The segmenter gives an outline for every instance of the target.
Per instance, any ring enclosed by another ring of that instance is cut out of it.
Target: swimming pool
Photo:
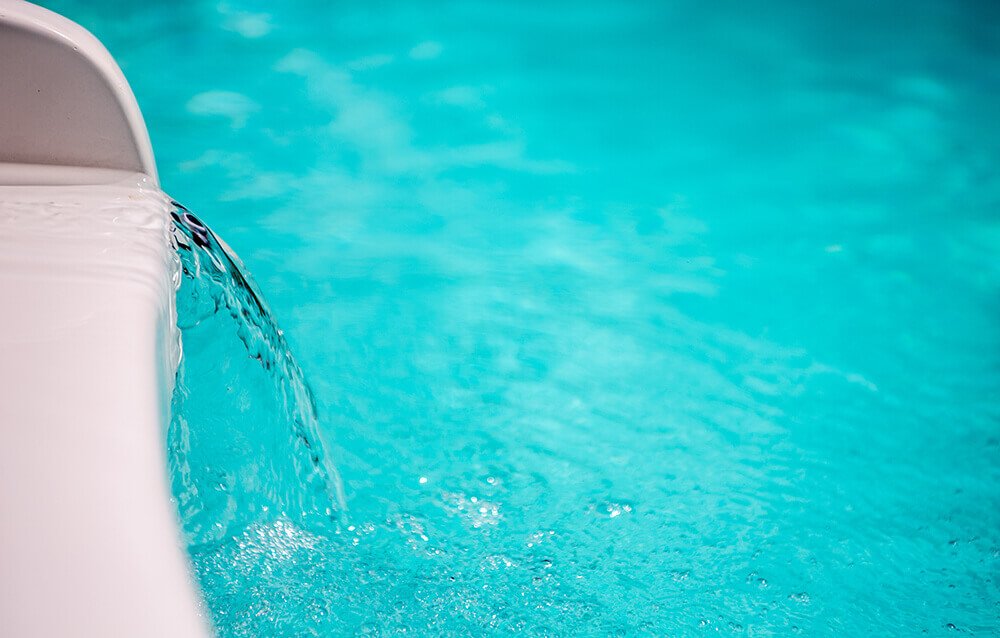
[[[149,125],[164,187],[221,234],[254,274],[314,394],[331,484],[344,491],[307,493],[294,511],[241,511],[258,476],[221,473],[216,496],[197,515],[236,521],[194,538],[191,551],[207,600],[223,636],[524,632],[532,635],[990,635],[999,629],[1000,589],[1000,133],[991,114],[999,111],[997,13],[984,3],[892,3],[871,7],[859,1],[821,10],[783,1],[753,8],[731,3],[47,3],[101,37],[125,70]],[[253,402],[273,390],[261,377],[225,376],[247,354],[231,339],[186,343],[186,366],[220,374],[197,414],[216,426],[236,409],[261,446],[230,450],[233,467],[268,448],[277,459],[289,441],[270,434]],[[268,466],[268,490],[276,503],[303,495],[300,466]],[[310,402],[293,392],[265,413]],[[329,494],[320,523],[303,516]]]

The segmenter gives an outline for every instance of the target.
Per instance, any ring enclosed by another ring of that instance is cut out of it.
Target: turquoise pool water
[[[189,467],[203,486],[198,511],[181,509],[209,606],[223,636],[452,634],[473,635],[995,635],[1000,631],[1000,133],[1000,13],[987,2],[848,2],[822,8],[797,3],[437,3],[213,2],[120,4],[65,1],[45,3],[91,28],[121,62],[147,119],[165,188],[221,234],[254,274],[313,392],[318,423],[298,386],[263,373],[223,317],[186,341],[187,374],[216,382],[180,409],[206,461]],[[253,443],[232,448],[217,433],[246,428]]]

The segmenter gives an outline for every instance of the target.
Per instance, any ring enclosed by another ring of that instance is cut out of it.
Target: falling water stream
[[[320,432],[312,395],[260,293],[238,259],[215,234],[179,204],[173,216],[174,238],[181,265],[178,298],[178,311],[183,353],[174,395],[168,441],[174,491],[189,544],[193,547],[211,544],[240,533],[253,525],[287,519],[303,526],[343,516],[345,505],[341,483]]]

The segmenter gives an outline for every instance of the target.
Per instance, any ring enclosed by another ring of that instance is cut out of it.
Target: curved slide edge
[[[158,187],[149,140],[136,103],[118,67],[95,38],[67,19],[25,2],[0,0],[0,611],[0,636],[100,638],[122,636],[203,638],[213,633],[182,544],[176,508],[171,502],[165,443],[171,389],[179,355],[174,288],[179,266],[169,240],[171,203]]]
[[[149,136],[135,98],[123,74],[104,46],[81,26],[44,8],[19,0],[0,0],[0,163],[55,165],[110,169],[146,173],[156,186],[158,178]]]

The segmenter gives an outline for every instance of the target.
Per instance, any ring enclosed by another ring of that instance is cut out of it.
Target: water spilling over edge
[[[286,519],[304,525],[340,520],[346,509],[341,482],[319,427],[313,397],[300,369],[260,293],[236,255],[190,211],[172,201],[173,240],[179,259],[178,320],[183,346],[167,437],[170,471],[184,532],[192,548],[236,536],[254,524]]]

